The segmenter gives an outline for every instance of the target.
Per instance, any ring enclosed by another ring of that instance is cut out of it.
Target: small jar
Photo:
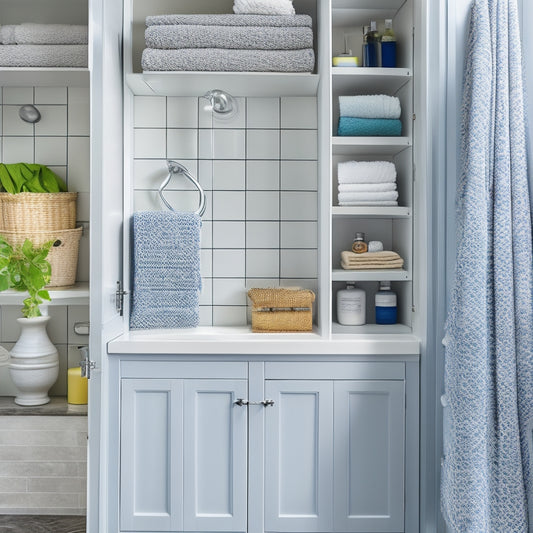
[[[366,242],[365,241],[365,234],[362,232],[357,232],[354,239],[352,247],[352,251],[359,254],[364,253],[368,251],[368,246]]]
[[[366,294],[364,290],[357,288],[353,282],[348,282],[345,289],[337,290],[337,319],[339,324],[344,325],[364,325],[366,321]]]

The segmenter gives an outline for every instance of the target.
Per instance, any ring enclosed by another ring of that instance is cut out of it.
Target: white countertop
[[[418,355],[420,351],[420,339],[413,334],[383,334],[333,335],[328,338],[315,333],[252,333],[249,327],[200,327],[194,329],[170,330],[129,331],[108,343],[108,354],[212,354],[229,355],[282,354],[325,355],[329,354],[350,355]]]

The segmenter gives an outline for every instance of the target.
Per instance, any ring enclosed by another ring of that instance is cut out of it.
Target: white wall
[[[207,209],[202,218],[201,250],[202,290],[200,301],[200,326],[242,326],[247,324],[247,290],[253,287],[296,286],[317,290],[317,110],[315,97],[253,98],[238,98],[238,114],[230,120],[213,120],[211,111],[206,109],[207,99],[194,97],[136,96],[134,100],[134,159],[133,163],[134,207],[135,211],[164,209],[157,194],[157,188],[168,173],[166,159],[180,160],[199,180],[207,193]],[[167,188],[166,198],[176,210],[193,211],[198,207],[198,193],[185,178],[176,178]]]

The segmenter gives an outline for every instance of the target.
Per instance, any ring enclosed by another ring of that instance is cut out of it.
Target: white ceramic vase
[[[30,406],[46,404],[50,401],[48,391],[58,378],[59,360],[57,350],[48,337],[46,327],[50,319],[49,315],[40,317],[24,318],[17,319],[21,329],[20,337],[11,351],[9,366],[11,378],[19,392],[14,401],[19,405]]]

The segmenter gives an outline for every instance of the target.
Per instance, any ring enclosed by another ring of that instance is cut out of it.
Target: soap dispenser
[[[82,377],[81,372],[81,364],[80,366],[68,369],[67,398],[67,403],[75,405],[86,405],[88,402],[88,381],[87,377]],[[78,348],[80,350],[82,359],[88,359],[88,346],[82,346]]]
[[[340,325],[364,325],[366,322],[366,295],[365,291],[359,288],[356,288],[354,282],[348,282],[345,289],[342,289],[337,292],[337,319]]]

